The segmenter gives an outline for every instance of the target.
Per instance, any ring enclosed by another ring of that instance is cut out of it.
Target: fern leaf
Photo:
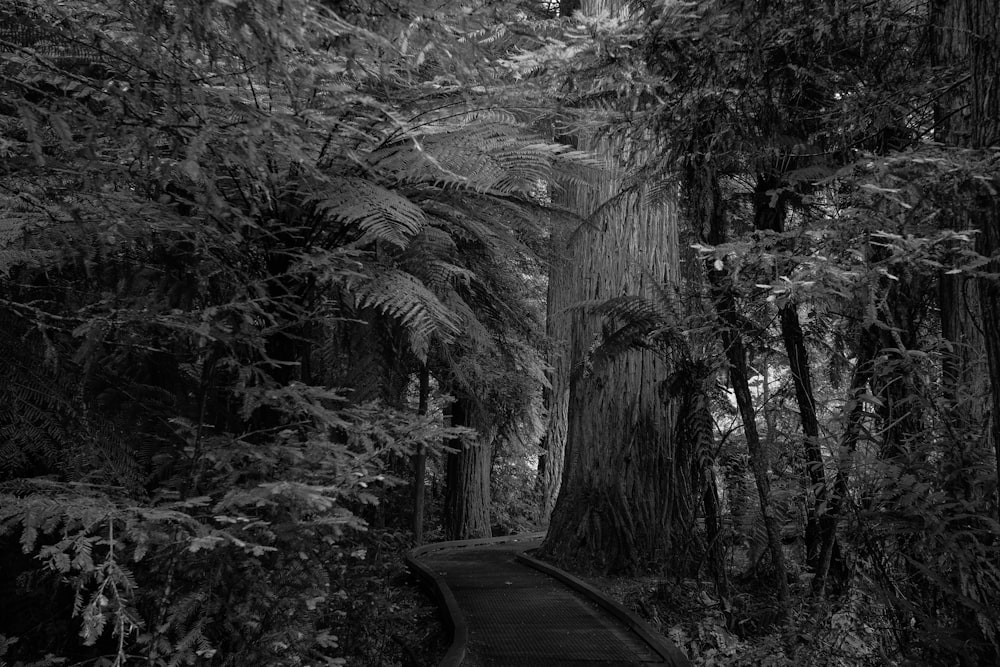
[[[447,341],[452,340],[460,331],[458,318],[424,285],[414,276],[396,269],[389,269],[370,281],[354,283],[352,291],[358,308],[371,307],[396,320],[405,328],[410,339],[412,351],[420,358],[425,359],[430,340],[435,337]]]
[[[573,150],[564,145],[547,142],[518,125],[477,121],[454,129],[412,138],[374,152],[371,157],[372,168],[399,182],[422,182],[486,193],[527,195],[537,190],[540,183],[560,180],[579,183],[594,183],[603,170],[602,163],[590,154]]]
[[[644,325],[651,329],[666,324],[669,320],[670,315],[659,302],[642,296],[624,295],[598,303],[593,309],[595,313],[603,316],[609,320],[614,320],[633,325]]]
[[[361,178],[336,177],[330,180],[328,190],[316,203],[317,210],[324,213],[337,223],[356,225],[364,232],[360,242],[383,241],[404,249],[411,237],[420,232],[426,223],[423,211],[409,200],[397,193]]]

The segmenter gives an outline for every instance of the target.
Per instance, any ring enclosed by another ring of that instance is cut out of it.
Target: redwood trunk
[[[675,495],[685,493],[673,481],[683,476],[673,473],[686,465],[677,458],[672,436],[675,410],[658,395],[657,384],[669,374],[665,363],[650,351],[633,351],[589,368],[587,354],[601,334],[601,319],[579,308],[569,313],[569,355],[554,385],[554,394],[567,391],[566,447],[561,491],[552,514],[548,535],[541,553],[573,568],[611,572],[630,572],[653,563],[671,550],[672,526],[679,504]],[[625,294],[653,294],[654,283],[677,281],[678,269],[676,210],[672,202],[651,208],[640,193],[618,198],[575,235],[564,249],[566,261],[556,266],[566,273],[553,276],[551,284],[565,291],[555,294],[561,304],[598,301]],[[575,193],[574,208],[585,216],[619,193],[620,174],[613,172],[599,193]],[[625,151],[621,145],[603,146],[605,154],[620,155]]]
[[[447,470],[448,495],[446,501],[445,523],[447,538],[452,539],[471,539],[491,536],[490,511],[490,480],[492,429],[476,418],[475,408],[460,398],[451,408],[453,426],[465,426],[476,428],[479,433],[474,443],[468,444],[456,443],[457,452],[448,455]]]
[[[570,318],[567,309],[571,304],[567,301],[574,295],[573,285],[567,283],[572,277],[566,255],[569,235],[558,227],[552,231],[552,242],[546,310],[546,332],[550,344],[549,359],[549,378],[550,386],[546,391],[546,405],[548,412],[548,422],[545,437],[542,444],[543,452],[539,465],[539,488],[540,492],[539,523],[543,525],[548,524],[558,496],[562,480],[568,427],[570,362],[569,358]]]

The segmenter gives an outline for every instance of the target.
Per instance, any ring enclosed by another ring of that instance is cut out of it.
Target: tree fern
[[[521,126],[477,121],[442,131],[415,136],[373,152],[369,159],[370,166],[385,177],[401,183],[430,183],[446,188],[456,188],[500,194],[527,194],[536,190],[540,183],[565,181],[594,183],[603,168],[596,159],[586,153],[574,151],[565,145],[550,143]]]
[[[412,350],[421,358],[425,357],[432,338],[436,337],[444,341],[449,341],[460,332],[459,323],[456,317],[427,287],[411,274],[395,269],[386,269],[372,279],[351,284],[351,288],[357,308],[371,307],[399,321],[405,328],[410,338]]]
[[[323,185],[323,194],[315,201],[316,208],[334,224],[356,225],[363,233],[357,242],[362,245],[376,240],[386,242],[401,248],[405,247],[411,237],[420,232],[426,221],[422,210],[403,196],[369,181],[359,178],[335,177]]]

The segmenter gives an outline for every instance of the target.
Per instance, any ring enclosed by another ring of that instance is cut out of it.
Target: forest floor
[[[404,551],[384,555],[382,561],[368,576],[358,577],[351,595],[353,599],[352,609],[337,630],[342,654],[348,667],[432,667],[440,662],[449,647],[450,637],[441,611],[421,580],[407,568],[403,558]]]
[[[673,582],[656,576],[634,577],[614,577],[577,575],[639,615],[658,631],[682,649],[696,667],[814,667],[857,667],[902,665],[902,661],[894,660],[881,633],[877,632],[877,607],[857,592],[842,599],[820,601],[793,610],[789,624],[778,624],[773,589],[760,581],[733,582],[732,605],[726,610],[710,592],[714,590],[712,582],[687,579]]]
[[[401,609],[406,610],[396,618],[393,639],[396,649],[393,653],[396,659],[389,664],[393,667],[421,667],[437,665],[448,650],[450,637],[441,612],[437,604],[430,596],[420,579],[409,573],[405,578],[398,580],[396,588]]]

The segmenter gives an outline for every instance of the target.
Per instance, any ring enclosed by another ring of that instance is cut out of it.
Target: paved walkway
[[[455,644],[465,644],[464,651],[455,646],[441,665],[469,667],[539,667],[659,665],[687,666],[684,655],[664,640],[656,647],[658,636],[650,638],[650,630],[631,614],[607,599],[602,607],[593,598],[599,594],[592,589],[581,592],[519,560],[519,554],[540,544],[541,536],[535,535],[498,543],[467,542],[430,545],[414,551],[414,557],[435,575],[439,586],[443,583],[448,590],[443,605],[458,606]],[[585,587],[581,582],[560,572],[556,574]],[[608,604],[619,609],[618,616],[608,608]]]

